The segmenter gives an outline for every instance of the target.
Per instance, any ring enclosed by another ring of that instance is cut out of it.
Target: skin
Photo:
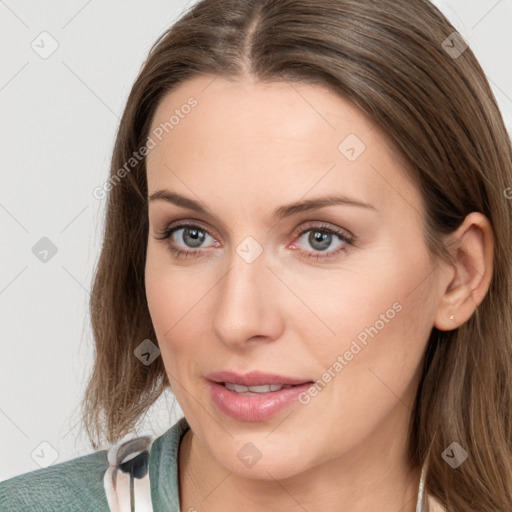
[[[406,456],[407,429],[427,340],[433,326],[446,331],[465,323],[486,294],[492,270],[492,231],[486,217],[472,212],[456,232],[455,265],[430,260],[420,227],[424,212],[421,195],[407,175],[405,166],[386,135],[352,104],[318,85],[277,82],[262,85],[247,77],[234,81],[209,76],[191,79],[163,98],[152,121],[153,130],[193,95],[199,103],[151,151],[147,158],[148,196],[163,188],[199,202],[208,210],[207,216],[162,200],[149,201],[149,231],[145,275],[148,304],[171,387],[191,427],[181,443],[179,453],[180,509],[201,511],[273,510],[414,512],[421,468],[409,465]],[[204,377],[211,372],[229,369],[242,373],[257,370],[314,380],[319,379],[365,328],[373,325],[397,302],[403,307],[308,404],[295,403],[269,420],[249,423],[225,416],[212,402]],[[281,205],[340,192],[374,206],[376,210],[347,205],[335,205],[295,214],[276,222],[270,213]],[[356,238],[352,246],[333,235],[327,251],[343,250],[329,258],[315,259],[323,251],[308,236],[325,225],[347,231]],[[179,227],[170,240],[157,239],[171,222],[198,222],[206,237],[198,249]],[[350,134],[355,134],[367,148],[352,162],[337,147]],[[264,251],[250,264],[237,253],[237,247],[250,234]],[[263,454],[256,464],[247,468],[236,454],[249,441]],[[178,257],[169,251],[170,244],[196,253]]]

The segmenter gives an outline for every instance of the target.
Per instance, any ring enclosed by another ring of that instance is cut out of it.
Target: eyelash
[[[297,240],[309,231],[316,231],[337,236],[342,241],[344,245],[332,251],[311,253],[310,251],[300,251],[300,253],[307,252],[309,259],[314,258],[318,261],[320,259],[330,259],[347,250],[348,246],[354,245],[355,237],[349,235],[344,232],[326,224],[320,223],[303,229],[295,235]],[[190,223],[182,223],[178,224],[172,224],[166,227],[163,231],[158,234],[161,236],[155,237],[158,240],[169,240],[174,232],[184,228],[195,228],[206,233],[214,239],[207,229],[198,224]],[[188,257],[190,254],[197,258],[196,253],[201,252],[201,249],[191,250],[185,250],[177,248],[172,241],[168,245],[169,251],[178,258],[181,256]]]

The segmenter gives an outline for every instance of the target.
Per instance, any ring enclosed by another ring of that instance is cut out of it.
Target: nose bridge
[[[239,344],[255,336],[272,337],[276,336],[278,326],[277,309],[275,305],[275,291],[272,282],[273,275],[266,267],[268,263],[262,246],[252,237],[247,237],[234,248],[230,257],[229,270],[222,281],[214,308],[213,329],[217,336],[226,343]]]

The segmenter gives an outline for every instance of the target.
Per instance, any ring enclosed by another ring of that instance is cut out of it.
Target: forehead
[[[274,198],[279,203],[333,190],[353,195],[383,209],[401,196],[410,198],[409,203],[422,201],[407,174],[402,159],[384,132],[351,102],[318,85],[284,82],[258,83],[247,80],[230,80],[208,76],[191,79],[164,97],[155,112],[151,126],[151,133],[155,143],[147,158],[148,188],[150,192],[160,188],[178,188],[185,192],[184,181],[196,190],[222,199],[223,193],[236,190],[237,197],[257,200]]]

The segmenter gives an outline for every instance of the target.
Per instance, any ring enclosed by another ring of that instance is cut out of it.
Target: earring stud
[[[452,315],[454,314],[450,315],[449,319],[452,320],[454,320],[454,315]]]

